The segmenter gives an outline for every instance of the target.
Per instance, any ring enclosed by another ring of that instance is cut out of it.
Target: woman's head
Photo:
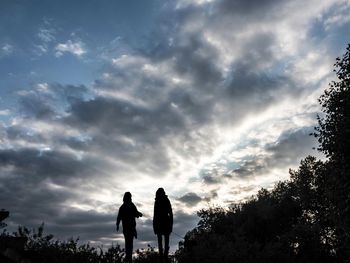
[[[158,199],[162,198],[166,196],[165,192],[163,188],[159,188],[156,192],[156,199]]]
[[[131,198],[132,196],[130,192],[125,192],[123,199],[123,202],[131,202],[132,199]]]

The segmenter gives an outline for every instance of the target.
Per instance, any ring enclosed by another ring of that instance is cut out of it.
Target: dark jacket
[[[117,225],[119,226],[120,221],[122,221],[123,231],[124,234],[131,234],[137,237],[136,230],[136,222],[135,218],[142,216],[142,215],[137,209],[135,205],[131,202],[124,202],[121,206],[118,213],[117,220]]]
[[[162,196],[164,197],[158,198],[155,201],[154,210],[153,225],[154,233],[158,235],[158,234],[163,235],[168,235],[172,232],[173,222],[173,214],[171,205],[169,200],[167,196]]]

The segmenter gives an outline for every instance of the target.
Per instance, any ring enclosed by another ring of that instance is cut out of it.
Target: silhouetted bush
[[[10,235],[7,231],[2,232],[1,236],[10,236],[27,238],[26,239],[23,258],[31,260],[32,262],[41,263],[81,263],[119,263],[124,262],[125,252],[119,245],[113,246],[105,250],[91,246],[88,244],[79,244],[79,239],[74,239],[72,238],[66,241],[62,241],[54,239],[53,235],[48,235],[44,234],[44,225],[42,224],[37,230],[35,229],[31,230],[25,227],[19,227],[17,231]],[[153,247],[148,246],[148,249],[137,249],[134,258],[134,262],[141,263],[158,262],[158,254],[155,252]]]
[[[24,249],[24,257],[34,262],[51,263],[60,262],[64,263],[69,262],[100,262],[102,263],[123,262],[123,251],[119,245],[113,246],[106,251],[94,247],[87,244],[78,244],[79,239],[74,239],[72,238],[67,241],[60,241],[53,238],[53,235],[44,235],[44,226],[43,224],[36,230],[31,230],[25,227],[19,227],[17,232],[15,232],[11,235],[4,231],[1,236],[8,236],[23,237],[27,239]]]

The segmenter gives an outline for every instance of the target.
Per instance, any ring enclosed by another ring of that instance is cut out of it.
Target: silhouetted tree
[[[338,79],[338,80],[330,82],[329,87],[319,99],[324,116],[318,118],[319,125],[316,129],[316,133],[315,134],[320,144],[319,149],[327,155],[331,160],[344,161],[348,160],[350,152],[350,125],[349,121],[350,115],[350,44],[349,44],[343,57],[336,59],[335,67],[334,71]]]
[[[326,166],[327,168],[324,179],[326,187],[325,188],[327,195],[325,198],[330,201],[329,212],[326,216],[334,229],[334,234],[336,237],[336,242],[334,250],[339,260],[348,260],[350,257],[350,44],[349,44],[343,57],[336,59],[335,68],[334,70],[338,79],[330,83],[329,87],[319,99],[324,116],[318,118],[319,125],[316,129],[315,136],[317,137],[320,144],[319,150],[323,152],[328,158]]]
[[[291,179],[277,184],[272,190],[261,189],[258,194],[246,202],[234,205],[227,209],[217,207],[199,211],[200,220],[197,227],[186,234],[184,242],[180,244],[177,256],[179,262],[285,262],[334,262],[335,258],[330,247],[331,242],[326,239],[323,230],[321,211],[322,207],[318,191],[319,173],[323,168],[323,163],[310,156],[303,160],[297,171],[290,171]]]

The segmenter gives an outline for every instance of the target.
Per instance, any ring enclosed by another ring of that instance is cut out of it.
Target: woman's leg
[[[129,234],[124,234],[125,240],[125,248],[126,258],[125,256],[126,262],[132,262],[132,258],[133,244],[133,234],[131,234],[127,233]]]
[[[165,242],[164,247],[164,255],[167,259],[169,251],[169,235],[171,234],[166,234],[164,237],[164,244]]]
[[[163,249],[162,240],[162,236],[161,234],[157,234],[158,242],[158,247],[160,256],[164,255],[163,254]]]

